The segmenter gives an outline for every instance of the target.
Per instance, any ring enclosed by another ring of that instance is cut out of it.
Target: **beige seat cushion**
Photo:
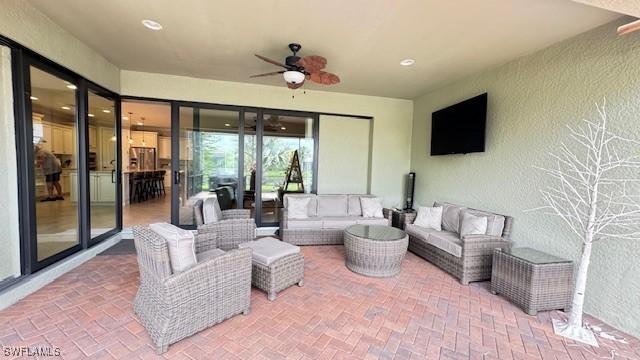
[[[457,233],[446,231],[442,231],[438,232],[430,233],[429,237],[426,242],[454,256],[458,257],[462,257],[462,242],[459,238]]]
[[[348,216],[348,199],[347,195],[317,195],[318,207],[318,213],[317,211],[319,217],[336,216]]]
[[[196,254],[198,264],[199,263],[200,263],[217,257],[225,254],[224,250],[218,249],[212,249]]]
[[[166,240],[169,254],[170,262],[173,273],[183,272],[198,263],[195,251],[195,242],[194,235],[192,231],[185,230],[168,223],[155,223],[149,225],[150,229]]]
[[[368,225],[389,225],[389,223],[388,219],[384,218],[377,218],[379,217],[373,218],[366,218],[362,217],[364,218],[358,218],[356,221],[357,224]]]
[[[239,248],[252,248],[252,261],[265,266],[269,266],[275,261],[285,256],[298,253],[300,252],[300,247],[281,241],[272,237],[268,237],[240,244]]]
[[[323,225],[323,229],[344,229],[350,226],[357,224],[356,217],[323,217],[322,220]]]
[[[443,207],[442,220],[442,230],[447,231],[451,231],[459,234],[460,228],[461,212],[467,208],[448,203],[440,203],[436,202],[433,207]]]
[[[429,239],[430,234],[440,232],[438,231],[430,228],[426,228],[413,224],[407,224],[405,227],[405,232],[410,235],[416,238],[424,240],[425,242]]]
[[[289,219],[287,223],[287,228],[290,229],[322,229],[323,223],[321,219],[316,217],[317,218],[297,219]]]
[[[289,198],[309,198],[310,200],[308,206],[308,217],[317,217],[317,199],[315,194],[285,194],[283,199],[283,203],[284,207],[288,209],[289,205]]]
[[[204,224],[210,224],[218,222],[223,220],[222,210],[221,209],[217,197],[211,196],[204,199],[202,204],[203,218]]]
[[[471,214],[475,216],[481,216],[487,218],[487,225],[486,234],[488,235],[502,237],[505,222],[505,218],[504,216],[484,211],[472,209],[466,209],[465,212]]]
[[[376,196],[374,195],[348,195],[348,215],[351,216],[362,216],[362,210],[360,198],[364,197],[367,198],[373,198]]]

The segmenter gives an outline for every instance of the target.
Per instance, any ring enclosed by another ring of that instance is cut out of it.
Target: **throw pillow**
[[[487,218],[482,216],[476,216],[471,214],[465,211],[462,216],[462,220],[460,230],[460,236],[461,238],[467,235],[484,235],[487,230]]]
[[[290,197],[288,200],[288,205],[287,209],[288,213],[288,218],[293,219],[304,219],[308,218],[308,207],[311,199],[307,197]]]
[[[221,209],[217,197],[208,197],[204,199],[202,207],[203,207],[203,218],[204,224],[209,224],[217,222],[223,220],[222,210]]]
[[[376,197],[370,198],[361,197],[360,199],[362,210],[363,217],[376,218],[384,218],[383,212],[382,199]]]
[[[417,215],[413,225],[415,225],[426,228],[434,229],[438,231],[442,230],[441,226],[443,209],[442,207],[419,207]]]
[[[179,228],[173,225],[166,223],[155,223],[148,226],[160,236],[166,240],[169,254],[170,262],[173,273],[184,271],[197,264],[197,259],[195,251],[195,241],[193,232]]]

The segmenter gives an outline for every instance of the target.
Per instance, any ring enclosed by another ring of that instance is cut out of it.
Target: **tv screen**
[[[486,93],[432,113],[431,155],[463,154],[475,152],[484,152],[485,148],[485,134],[487,103],[487,93]]]

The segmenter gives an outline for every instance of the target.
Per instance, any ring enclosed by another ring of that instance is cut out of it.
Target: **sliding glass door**
[[[316,192],[318,118],[316,114],[299,112],[266,110],[238,107],[174,102],[172,110],[172,164],[174,188],[172,202],[172,223],[191,229],[196,226],[194,207],[197,201],[210,196],[216,196],[222,210],[241,208],[248,209],[259,226],[278,226],[284,194]]]
[[[174,184],[172,213],[173,223],[187,228],[196,226],[196,222],[193,207],[197,201],[210,196],[216,196],[222,210],[237,208],[240,201],[238,196],[239,190],[239,138],[240,112],[236,110],[230,110],[201,106],[176,105],[177,124],[174,119],[172,155],[173,178]]]
[[[88,102],[86,115],[88,151],[86,151],[86,166],[88,173],[90,243],[94,243],[114,232],[119,228],[120,217],[122,203],[118,197],[120,186],[119,166],[120,162],[119,150],[121,146],[121,132],[119,128],[118,110],[119,104],[113,96],[103,90],[89,87],[88,92]]]
[[[52,258],[57,258],[80,248],[79,223],[79,208],[77,199],[79,154],[77,145],[78,113],[77,99],[78,85],[74,79],[44,66],[37,66],[32,64],[28,66],[29,84],[29,93],[30,123],[32,144],[30,146],[33,156],[32,168],[33,180],[30,191],[32,195],[30,206],[33,212],[33,238],[32,259],[36,264]]]
[[[118,96],[50,62],[33,55],[15,51],[13,60],[14,69],[20,69],[15,75],[16,96],[16,126],[18,155],[20,216],[23,274],[30,274],[58,261],[75,252],[88,247],[119,231],[121,225],[119,205],[120,201],[119,176],[117,169],[119,158],[117,147],[120,142]]]
[[[311,114],[291,114],[287,112],[276,112],[264,111],[261,121],[262,137],[261,156],[260,160],[261,170],[260,188],[261,192],[260,210],[258,219],[262,226],[279,226],[279,214],[283,204],[283,195],[289,193],[306,193],[315,192],[316,185],[314,176],[316,160],[316,117]]]

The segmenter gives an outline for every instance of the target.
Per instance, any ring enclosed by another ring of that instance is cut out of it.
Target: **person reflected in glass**
[[[38,145],[35,145],[35,155],[37,163],[42,170],[42,172],[45,177],[46,186],[48,195],[48,197],[40,201],[44,202],[49,201],[64,200],[60,183],[60,177],[62,170],[60,161],[54,154]],[[54,197],[54,189],[58,195]]]

